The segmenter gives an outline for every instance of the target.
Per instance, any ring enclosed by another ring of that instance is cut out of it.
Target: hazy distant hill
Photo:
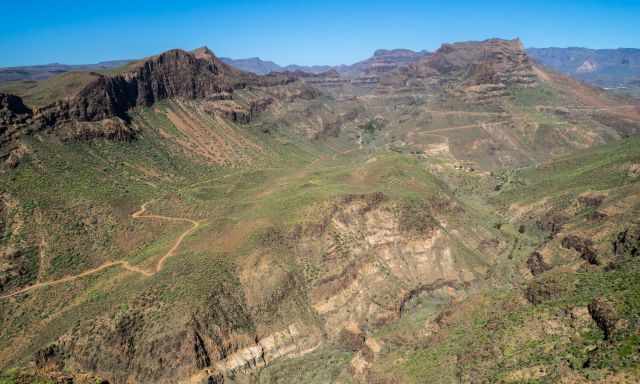
[[[640,49],[627,48],[611,49],[593,49],[573,47],[567,48],[531,48],[526,51],[533,59],[548,67],[591,84],[606,88],[627,87],[640,87]]]
[[[327,65],[317,65],[311,66],[295,65],[281,66],[271,61],[261,59],[257,57],[242,59],[235,59],[223,57],[221,59],[223,62],[243,71],[251,72],[256,74],[263,75],[273,72],[296,71],[300,71],[310,73],[323,73],[333,68]]]
[[[132,60],[112,60],[91,64],[71,65],[56,63],[41,65],[0,68],[0,83],[9,81],[32,80],[43,80],[55,75],[71,71],[87,71],[106,70],[123,66]]]
[[[271,61],[263,60],[257,57],[242,59],[221,58],[222,61],[239,69],[250,72],[262,75],[272,72],[295,71],[299,71],[316,74],[328,71],[334,69],[339,73],[345,75],[350,75],[377,74],[390,71],[400,66],[404,66],[414,62],[421,58],[430,55],[428,51],[424,51],[417,52],[406,49],[394,49],[390,50],[380,49],[375,51],[371,57],[350,65],[340,65],[336,66],[320,65],[307,66],[294,64],[286,66],[281,66]]]
[[[224,57],[220,59],[225,63],[231,65],[236,68],[246,71],[251,72],[262,75],[272,72],[282,71],[283,69],[281,66],[271,61],[266,61],[261,59],[257,57],[242,59],[233,59]]]

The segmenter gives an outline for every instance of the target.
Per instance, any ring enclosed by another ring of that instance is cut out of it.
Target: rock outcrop
[[[323,239],[326,248],[322,255],[312,255],[313,242],[309,240],[303,241],[301,258],[318,259],[318,266],[323,272],[314,282],[310,293],[311,305],[324,321],[329,337],[338,338],[346,324],[355,324],[361,327],[375,327],[398,319],[410,301],[420,295],[451,298],[461,294],[473,283],[481,269],[478,265],[464,263],[456,259],[455,253],[450,246],[450,237],[438,224],[429,206],[410,208],[387,204],[382,193],[360,196],[351,196],[338,203],[323,223],[319,226],[313,237]],[[314,263],[311,259],[304,263]]]
[[[593,249],[593,242],[589,239],[583,239],[577,236],[573,235],[569,235],[562,239],[561,243],[564,248],[568,249],[572,249],[579,253],[580,257],[591,264],[596,265],[600,264],[597,253]]]
[[[433,54],[421,59],[416,62],[398,70],[406,79],[417,78],[436,84],[450,93],[467,101],[482,103],[491,102],[508,95],[507,88],[514,85],[527,87],[536,84],[537,78],[532,62],[527,55],[519,39],[509,40],[491,39],[479,42],[465,42],[449,44],[444,44]]]
[[[618,257],[622,257],[626,256],[637,257],[640,255],[640,227],[636,226],[634,227],[628,228],[620,232],[616,237],[612,244],[614,254]]]
[[[536,276],[545,272],[553,268],[548,264],[547,264],[542,256],[539,252],[535,251],[528,257],[527,262],[527,266],[532,274]]]
[[[33,114],[32,110],[25,105],[20,97],[13,95],[4,93],[0,93],[0,162],[6,162],[10,165],[15,165],[20,154],[20,148],[16,140],[21,134],[24,126],[30,124]]]
[[[149,106],[160,100],[170,98],[182,98],[189,99],[204,98],[224,92],[232,92],[233,88],[242,84],[244,80],[239,72],[219,61],[208,51],[202,50],[195,54],[176,49],[165,52],[159,55],[131,65],[121,74],[110,76],[101,76],[90,83],[72,99],[58,102],[37,111],[36,118],[47,125],[53,125],[59,122],[70,121],[97,121],[113,117],[118,117],[124,120],[128,120],[127,110],[137,106]]]
[[[603,331],[605,339],[610,339],[617,327],[619,317],[612,303],[601,297],[597,297],[588,305],[588,309],[591,316],[601,330]]]
[[[444,44],[433,54],[408,67],[417,73],[426,76],[438,75],[445,76],[461,76],[465,82],[476,84],[530,84],[535,82],[536,77],[533,71],[533,64],[526,54],[519,39],[511,40],[492,39],[479,42],[465,42],[449,44]]]

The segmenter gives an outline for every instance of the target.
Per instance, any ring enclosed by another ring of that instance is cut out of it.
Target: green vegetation
[[[30,107],[42,107],[56,101],[74,96],[88,84],[99,77],[94,72],[67,72],[60,75],[54,76],[48,79],[40,81],[34,81],[28,80],[4,83],[0,85],[0,92],[10,93],[22,97],[26,105]]]
[[[515,105],[527,107],[544,106],[563,105],[562,101],[557,91],[547,84],[534,87],[518,87],[511,90]]]

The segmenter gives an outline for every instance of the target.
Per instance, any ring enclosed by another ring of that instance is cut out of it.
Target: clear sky
[[[376,48],[437,49],[441,43],[495,37],[509,38],[520,37],[527,47],[568,46],[583,46],[594,48],[640,47],[640,1],[594,0],[483,1],[457,0],[439,1],[397,0],[385,1],[367,0],[282,1],[220,0],[211,1],[71,0],[0,0],[0,66],[35,64],[56,62],[76,64],[116,59],[140,58],[173,48],[192,49],[206,44],[219,56],[238,58],[258,56],[282,64],[331,64],[352,63],[370,56]]]

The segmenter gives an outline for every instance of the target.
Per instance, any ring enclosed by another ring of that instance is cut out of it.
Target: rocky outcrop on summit
[[[533,64],[526,54],[519,39],[511,40],[491,39],[479,42],[464,42],[449,44],[444,44],[432,55],[410,66],[410,69],[423,76],[453,76],[457,79],[461,78],[465,83],[483,84],[492,83],[517,84],[530,84],[535,82],[536,77],[533,71]]]
[[[422,79],[444,88],[450,93],[468,101],[488,102],[507,95],[506,88],[513,85],[524,86],[531,86],[536,83],[537,77],[532,62],[527,55],[519,39],[509,40],[492,39],[479,42],[464,42],[449,44],[443,44],[434,54],[398,70],[407,78],[413,78]]]
[[[191,52],[175,49],[129,65],[118,74],[110,76],[94,73],[96,78],[83,87],[78,93],[69,98],[56,101],[33,112],[23,104],[20,98],[10,95],[1,95],[0,125],[2,129],[2,146],[7,148],[6,142],[16,139],[21,133],[18,126],[30,125],[32,131],[40,131],[55,128],[55,132],[64,139],[90,139],[98,137],[117,140],[132,140],[135,136],[135,130],[128,125],[130,119],[128,113],[130,109],[140,106],[150,106],[163,99],[197,99],[213,101],[224,99],[230,99],[234,89],[244,88],[248,86],[266,86],[287,84],[297,79],[291,74],[277,74],[266,76],[259,76],[239,71],[223,63],[208,48],[204,47]],[[250,115],[226,108],[217,108],[222,110],[222,115],[235,121],[247,122]],[[7,133],[11,126],[15,128]]]
[[[115,76],[101,76],[89,84],[73,99],[57,102],[38,111],[43,124],[53,125],[61,121],[75,120],[80,121],[97,121],[117,116],[127,121],[127,111],[136,106],[149,106],[160,100],[170,98],[184,98],[188,99],[203,98],[223,92],[229,92],[242,81],[238,72],[218,61],[213,55],[207,56],[205,51],[195,54],[180,50],[171,50],[146,60],[131,65],[128,71]]]

